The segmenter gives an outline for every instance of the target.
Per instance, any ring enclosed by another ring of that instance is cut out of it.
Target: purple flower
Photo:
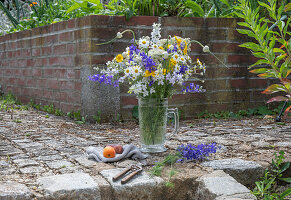
[[[182,158],[179,160],[177,161],[182,162],[185,160],[196,160],[200,161],[204,159],[209,156],[213,153],[216,153],[217,149],[220,148],[216,143],[211,143],[213,144],[200,144],[196,146],[195,146],[191,144],[184,145],[180,145],[177,149],[177,150],[180,154]]]
[[[189,86],[185,86],[187,85],[184,83],[182,84],[183,88],[182,86],[182,92],[187,93],[202,93],[206,91],[206,90],[201,87],[203,86],[197,85],[193,84],[195,83],[190,83]]]
[[[100,84],[103,83],[107,85],[113,85],[114,87],[118,87],[119,85],[119,81],[117,80],[113,81],[113,76],[107,76],[103,74],[104,75],[96,74],[92,76],[87,77],[89,78],[88,79],[95,82],[99,82]]]

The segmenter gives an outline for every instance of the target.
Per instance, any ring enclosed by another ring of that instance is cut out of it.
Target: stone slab
[[[77,200],[81,199],[92,200],[101,200],[100,191],[98,186],[91,176],[85,173],[72,173],[68,174],[58,175],[38,178],[37,182],[44,191],[46,197],[54,199],[64,199]]]
[[[242,199],[257,199],[252,195],[251,195],[249,190],[246,187],[239,183],[232,177],[227,174],[221,170],[216,170],[211,173],[198,178],[199,185],[197,191],[197,199],[210,200],[223,200],[221,199],[228,197],[226,198],[234,197]]]
[[[59,169],[68,167],[72,167],[73,165],[74,164],[68,161],[61,160],[57,160],[55,161],[49,161],[45,162],[48,166],[49,168],[54,169]]]
[[[256,181],[262,176],[264,172],[264,168],[259,164],[255,162],[251,161],[248,161],[240,159],[224,159],[222,160],[217,160],[204,162],[203,161],[202,166],[210,167],[216,170],[222,170],[233,177],[234,178],[240,183],[244,185],[247,185],[252,184]]]
[[[14,163],[18,165],[16,166],[23,168],[21,167],[34,166],[39,165],[39,163],[34,160],[28,159],[16,159],[18,160],[13,160]]]
[[[42,167],[36,166],[29,166],[27,167],[26,167],[19,169],[20,172],[24,174],[35,173],[41,173],[45,171],[46,170]]]
[[[30,191],[25,185],[15,182],[10,181],[8,182],[0,182],[0,200],[28,200],[32,199],[32,195]]]
[[[161,178],[157,177],[151,177],[143,171],[128,182],[125,184],[121,184],[121,181],[119,180],[115,182],[112,181],[112,177],[113,177],[125,169],[123,168],[117,168],[119,169],[114,169],[104,170],[99,173],[109,182],[113,189],[113,193],[114,199],[119,200],[129,200],[127,199],[144,200],[144,199],[151,200],[160,199],[158,195],[159,190],[158,187],[162,184],[164,184],[164,182]]]

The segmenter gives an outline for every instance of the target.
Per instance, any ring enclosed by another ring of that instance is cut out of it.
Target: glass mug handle
[[[168,109],[167,115],[172,114],[174,115],[174,120],[175,124],[174,129],[172,132],[173,133],[167,134],[167,139],[170,139],[173,135],[177,133],[179,126],[179,121],[178,108],[174,108],[172,109]]]

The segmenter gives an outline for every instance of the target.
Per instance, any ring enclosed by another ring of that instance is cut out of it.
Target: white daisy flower
[[[148,48],[149,46],[149,41],[145,39],[141,39],[140,38],[139,43],[140,48]]]

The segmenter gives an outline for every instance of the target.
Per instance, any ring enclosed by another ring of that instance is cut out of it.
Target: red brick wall
[[[256,77],[248,72],[247,66],[255,61],[248,50],[237,46],[248,39],[235,32],[237,19],[218,19],[214,18],[206,19],[199,18],[153,17],[134,17],[127,22],[124,17],[117,16],[113,17],[107,16],[87,16],[33,29],[0,37],[0,83],[5,93],[9,91],[18,96],[20,100],[27,102],[31,99],[38,103],[47,104],[51,103],[65,111],[82,109],[82,87],[83,83],[80,75],[82,68],[104,64],[127,47],[132,37],[129,33],[123,38],[111,44],[100,46],[94,45],[114,38],[117,32],[132,28],[138,38],[145,35],[150,35],[152,22],[158,22],[162,23],[162,36],[177,35],[197,40],[210,46],[210,48],[229,68],[225,68],[213,57],[202,52],[201,47],[192,44],[192,51],[191,55],[193,59],[198,58],[208,66],[204,87],[208,90],[203,94],[190,94],[184,95],[180,94],[174,95],[170,102],[172,106],[177,106],[184,111],[185,116],[192,116],[196,113],[207,109],[208,111],[235,110],[243,109],[261,104],[266,101],[266,96],[259,94],[269,82]],[[137,102],[135,97],[127,93],[127,87],[123,85],[120,89],[120,105],[121,113],[124,118],[130,117],[131,109]]]

